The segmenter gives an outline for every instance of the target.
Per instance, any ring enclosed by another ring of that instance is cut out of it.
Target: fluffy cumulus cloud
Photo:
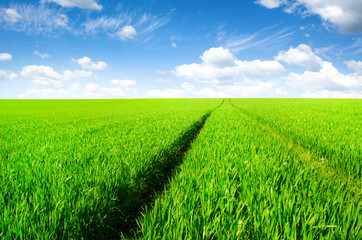
[[[300,0],[298,1],[307,8],[309,12],[313,14],[318,14],[323,20],[337,25],[342,32],[349,33],[362,33],[362,5],[360,1],[352,0],[321,0],[317,1],[313,0]]]
[[[96,76],[91,72],[86,71],[82,70],[77,70],[73,71],[67,70],[63,71],[63,74],[58,73],[52,68],[48,66],[40,65],[30,65],[22,68],[20,75],[30,80],[34,85],[43,87],[54,88],[60,88],[64,87],[64,81],[75,81],[84,78],[90,79],[91,78],[96,78]]]
[[[354,73],[346,74],[341,73],[331,62],[323,61],[317,56],[313,52],[309,46],[305,45],[300,45],[296,48],[292,48],[286,52],[281,51],[276,58],[284,61],[290,64],[294,64],[304,66],[307,70],[300,74],[291,72],[282,79],[286,81],[286,84],[296,89],[304,90],[302,96],[307,97],[362,97],[362,79],[361,72],[362,66],[361,62],[351,60],[351,61],[346,62],[347,66],[355,71]]]
[[[84,9],[99,10],[103,9],[102,8],[102,6],[95,1],[93,0],[42,0],[42,2],[53,2],[63,7],[76,7]]]
[[[258,0],[254,2],[258,4],[259,4],[267,8],[276,8],[280,6],[285,1],[279,0]]]
[[[72,91],[76,91],[76,90],[80,89],[80,84],[78,83],[72,83],[70,86]]]
[[[313,14],[319,15],[324,22],[333,24],[337,26],[339,30],[343,33],[350,33],[354,34],[358,33],[362,33],[362,5],[360,1],[356,0],[259,0],[255,2],[269,8],[274,8],[278,7],[282,5],[285,6],[285,12],[292,13],[297,12],[304,15]]]
[[[108,66],[105,62],[101,61],[96,62],[98,63],[92,61],[90,58],[85,56],[85,57],[77,59],[72,59],[72,61],[78,63],[82,68],[90,70],[103,70],[107,68]]]
[[[75,81],[79,80],[83,78],[88,79],[96,78],[98,77],[94,75],[93,72],[89,71],[81,70],[73,70],[75,71],[68,70],[64,70],[63,73],[62,80],[65,81]]]
[[[0,61],[11,61],[12,59],[12,55],[8,53],[0,53]]]
[[[118,80],[116,79],[111,81],[111,84],[115,86],[116,87],[103,87],[96,83],[90,83],[86,85],[86,90],[84,94],[86,97],[91,98],[124,98],[131,97],[133,96],[129,94],[135,93],[137,92],[136,83],[135,81],[127,79],[125,80]]]
[[[186,97],[209,98],[219,98],[242,97],[285,97],[288,93],[281,89],[276,87],[274,83],[270,82],[253,81],[249,79],[241,83],[235,83],[231,85],[220,85],[210,86],[199,89],[192,85],[184,81],[179,88],[168,88],[163,90],[157,89],[152,90],[148,91],[146,97],[157,98],[175,98]]]
[[[257,80],[246,79],[244,82],[240,83],[236,83],[232,85],[228,86],[220,86],[218,87],[219,91],[224,93],[226,95],[233,97],[242,97],[246,98],[257,97],[284,97],[288,95],[288,93],[284,90],[279,87],[278,84],[270,81],[265,82]]]
[[[10,71],[0,70],[0,80],[7,80],[14,81],[18,80],[18,74],[14,73]]]
[[[252,75],[261,77],[281,73],[285,68],[277,61],[263,61],[259,60],[249,61],[240,61],[227,49],[220,47],[218,48],[212,48],[204,52],[201,57],[202,63],[195,63],[187,65],[187,64],[176,67],[173,71],[174,75],[187,79],[189,79],[204,83],[210,83],[218,85],[229,85],[237,82],[241,82],[247,77],[244,75]]]
[[[317,56],[311,47],[305,44],[301,44],[298,46],[278,53],[274,60],[270,61],[255,60],[251,61],[242,61],[237,59],[228,49],[218,48],[212,48],[208,50],[200,57],[203,62],[178,66],[173,71],[174,74],[180,77],[193,80],[210,85],[203,89],[197,89],[193,87],[168,88],[163,90],[157,89],[148,92],[147,97],[194,97],[203,96],[226,97],[286,97],[291,96],[314,97],[362,97],[362,62],[352,60],[345,62],[348,68],[352,69],[353,73],[345,74],[341,73],[331,62],[325,61],[321,58]],[[284,62],[289,65],[296,65],[305,68],[304,72],[300,73],[291,72],[287,73],[283,73],[284,68],[279,62]],[[280,74],[274,78],[268,75],[273,74]],[[260,76],[269,76],[264,79]]]
[[[121,29],[121,30],[116,33],[116,34],[121,40],[125,41],[129,39],[133,39],[137,34],[137,32],[135,28],[129,25],[125,26]]]
[[[322,68],[316,72],[306,70],[303,74],[290,73],[286,78],[289,84],[295,87],[311,91],[316,90],[321,91],[319,90],[337,91],[354,89],[355,90],[361,90],[362,84],[362,76],[358,76],[351,74],[346,75],[341,73],[335,68],[331,62],[324,61],[322,64]]]
[[[70,92],[66,90],[62,89],[44,88],[42,89],[30,89],[26,91],[26,94],[20,95],[19,98],[23,98],[40,99],[40,98],[45,99],[52,99],[63,98],[68,95],[70,94]]]
[[[321,70],[322,66],[322,62],[321,58],[314,54],[310,46],[304,44],[300,44],[297,48],[291,48],[287,51],[281,51],[276,58],[276,60],[281,61],[283,61],[289,64],[293,64],[305,67],[308,71],[312,71],[315,72]]]
[[[120,88],[129,90],[134,91],[136,86],[136,81],[131,80],[127,79],[123,80],[113,79],[115,80],[111,80],[111,83],[116,86],[120,87]]]
[[[152,90],[148,91],[146,97],[153,98],[175,98],[190,97],[190,94],[191,96],[194,89],[194,86],[186,82],[184,82],[183,84],[182,82],[181,88],[168,88],[163,90],[157,89]]]
[[[348,68],[355,70],[356,74],[361,75],[362,75],[362,61],[358,61],[350,60],[351,61],[347,61],[345,62]]]
[[[20,73],[23,77],[30,79],[33,84],[39,86],[58,88],[59,88],[63,87],[63,83],[61,81],[61,75],[53,70],[52,68],[48,66],[38,65],[29,65],[31,66],[27,66],[23,67]]]

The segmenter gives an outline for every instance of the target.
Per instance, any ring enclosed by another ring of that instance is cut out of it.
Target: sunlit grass
[[[170,146],[186,131],[208,111],[220,104],[221,100],[186,100],[127,100],[57,101],[0,101],[0,149],[0,179],[1,183],[0,194],[0,236],[7,239],[20,238],[26,239],[37,238],[47,239],[72,238],[93,238],[117,236],[124,229],[133,224],[128,216],[132,214],[130,207],[134,204],[140,204],[139,193],[147,184],[143,177],[155,160],[163,162],[162,156],[156,157]]]
[[[331,178],[329,172],[321,169],[319,164],[314,164],[291,145],[267,131],[256,121],[229,104],[225,104],[212,113],[205,126],[187,154],[179,174],[172,179],[169,189],[157,199],[154,209],[149,209],[139,221],[140,230],[137,236],[146,239],[338,239],[358,239],[361,235],[360,231],[362,224],[361,205],[361,190],[352,189],[345,184],[346,179]]]

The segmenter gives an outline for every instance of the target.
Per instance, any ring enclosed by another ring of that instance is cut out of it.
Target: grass
[[[328,172],[320,168],[318,164],[312,164],[306,155],[302,155],[286,142],[277,138],[255,121],[230,104],[226,104],[212,114],[184,160],[179,174],[172,179],[169,189],[157,198],[154,208],[147,210],[139,221],[140,230],[137,237],[147,239],[308,239],[361,239],[362,216],[361,211],[361,190],[355,191],[345,184],[345,179],[331,178]]]
[[[345,99],[341,100],[333,99],[283,99],[265,100],[261,99],[245,100],[238,99],[231,101],[246,114],[255,118],[262,123],[266,124],[282,134],[287,136],[297,143],[309,150],[314,152],[324,161],[341,171],[344,171],[346,176],[352,177],[361,182],[362,166],[358,160],[362,159],[362,134],[361,130],[362,114],[361,108],[362,100],[356,99]]]
[[[164,100],[94,100],[28,101],[0,100],[0,239],[99,239],[122,238],[163,239],[362,239],[362,208],[360,180],[361,158],[361,136],[358,128],[361,122],[361,100],[239,99],[223,100],[217,99],[168,99]]]
[[[179,137],[190,129],[206,113],[220,104],[221,100],[96,100],[92,101],[1,101],[0,122],[1,149],[0,174],[1,187],[0,192],[0,237],[7,239],[34,239],[105,238],[119,236],[120,232],[136,221],[129,217],[130,205],[140,201],[138,196],[146,187],[147,171],[154,171],[155,161],[160,161],[155,166],[162,166],[164,160],[162,155]]]

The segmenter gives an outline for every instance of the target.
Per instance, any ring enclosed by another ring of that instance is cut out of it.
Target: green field
[[[0,239],[104,239],[127,238],[162,239],[362,239],[362,186],[361,182],[362,136],[362,100],[268,99],[156,99],[152,100],[0,100]]]

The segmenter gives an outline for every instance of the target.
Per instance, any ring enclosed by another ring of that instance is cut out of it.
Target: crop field
[[[136,100],[0,100],[0,239],[231,239],[362,239],[362,186],[361,182],[362,136],[362,100],[267,99],[166,99]]]

